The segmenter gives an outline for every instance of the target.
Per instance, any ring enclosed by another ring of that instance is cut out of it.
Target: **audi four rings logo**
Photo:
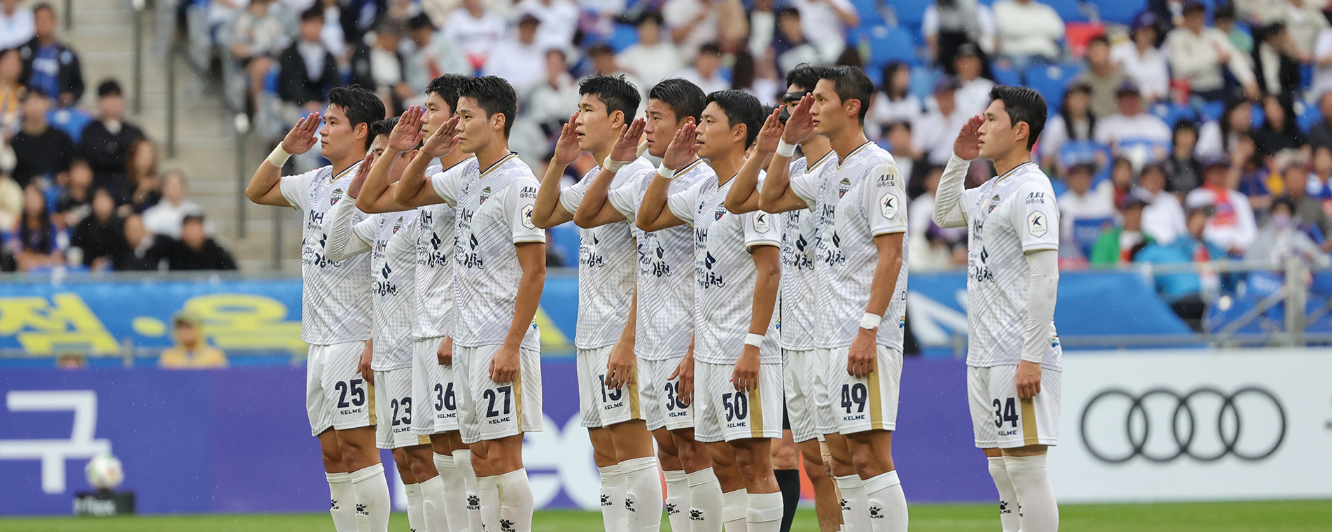
[[[1212,387],[1202,387],[1183,394],[1164,388],[1154,388],[1137,395],[1122,389],[1110,389],[1094,395],[1085,406],[1080,419],[1080,434],[1086,451],[1099,460],[1113,464],[1125,463],[1137,457],[1156,463],[1171,462],[1185,455],[1200,462],[1214,462],[1229,455],[1244,461],[1260,461],[1274,454],[1284,441],[1288,424],[1284,408],[1275,395],[1261,387],[1244,387],[1229,394]]]

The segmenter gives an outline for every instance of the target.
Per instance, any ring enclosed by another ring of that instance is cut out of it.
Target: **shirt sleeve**
[[[301,174],[282,177],[279,182],[280,192],[292,207],[301,210],[309,210],[311,186],[319,170],[317,169]]]
[[[1049,185],[1032,182],[1023,185],[1015,192],[1009,210],[1010,220],[1021,242],[1024,253],[1039,250],[1058,250],[1059,240],[1059,210],[1052,190]]]
[[[903,176],[894,162],[884,162],[876,168],[872,178],[861,181],[866,193],[862,195],[863,208],[869,222],[870,233],[874,236],[906,232],[908,214],[906,206],[907,197],[903,189]]]
[[[676,217],[692,226],[695,220],[696,208],[697,201],[703,187],[707,185],[710,179],[701,179],[687,189],[676,194],[670,195],[667,202],[670,210]]]
[[[608,191],[608,200],[611,206],[619,212],[628,220],[632,221],[636,218],[642,197],[644,184],[646,180],[643,174],[628,181],[621,186]]]
[[[822,176],[822,172],[816,172],[807,174],[793,175],[790,177],[789,186],[794,194],[806,203],[808,209],[814,210],[817,201],[818,179]]]
[[[585,176],[583,179],[571,186],[562,190],[558,200],[561,207],[567,212],[571,214],[576,213],[591,181],[596,176]]]
[[[456,206],[459,197],[462,180],[464,173],[463,168],[467,165],[459,164],[443,172],[438,173],[430,177],[430,184],[436,193],[445,203],[451,207]]]
[[[505,193],[504,217],[512,232],[512,243],[545,242],[545,230],[536,227],[532,219],[533,210],[539,184],[535,179],[517,179],[509,186]]]
[[[738,215],[744,217],[745,246],[749,249],[759,246],[781,246],[781,216],[771,214],[764,211],[759,210],[754,212]]]
[[[348,198],[344,198],[330,208],[326,215],[326,221],[323,229],[327,239],[324,248],[324,254],[331,261],[338,262],[370,250],[379,221],[378,214],[365,216],[355,207],[355,203]]]

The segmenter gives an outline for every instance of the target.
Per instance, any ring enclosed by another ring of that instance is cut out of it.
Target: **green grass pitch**
[[[1132,530],[1138,532],[1237,532],[1242,531],[1307,532],[1332,530],[1332,501],[1242,502],[1090,505],[1061,505],[1061,529],[1070,531],[1103,532]],[[298,514],[294,515],[227,515],[154,516],[118,518],[0,518],[0,531],[53,532],[157,532],[188,530],[193,532],[330,531],[332,527],[328,514]],[[918,532],[994,532],[1000,527],[993,505],[919,505],[911,506],[911,530]],[[579,511],[541,511],[535,516],[534,532],[592,532],[602,530],[600,513]],[[797,516],[792,532],[819,532],[813,510],[801,509]],[[406,532],[406,514],[394,513],[390,527],[391,532]],[[669,525],[663,522],[662,532],[670,531]]]

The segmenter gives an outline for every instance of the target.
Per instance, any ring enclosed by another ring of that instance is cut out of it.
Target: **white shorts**
[[[1000,448],[1014,448],[1035,445],[1057,446],[1061,398],[1061,371],[1042,368],[1040,393],[1028,400],[1018,399],[1015,380],[1017,365],[1002,365],[991,367],[967,367],[967,386],[976,446],[983,449]]]
[[[697,441],[707,443],[755,438],[781,438],[784,397],[782,389],[782,365],[778,363],[760,364],[758,389],[738,393],[730,380],[734,371],[734,365],[696,362],[694,395],[697,417],[695,421],[695,437]]]
[[[393,449],[425,444],[430,444],[430,438],[412,433],[414,406],[412,390],[413,371],[411,367],[384,371],[375,371],[375,397],[374,404],[377,419],[376,430],[376,446],[382,449]]]
[[[894,430],[897,417],[903,359],[900,351],[884,345],[877,345],[876,367],[864,378],[853,378],[847,371],[849,347],[831,349],[828,371],[829,398],[832,403],[839,434],[850,434],[872,430]]]
[[[680,381],[677,376],[674,380],[668,379],[676,370],[683,359],[683,356],[664,360],[638,360],[640,384],[648,430],[652,431],[663,428],[673,431],[690,429],[694,428],[694,403],[685,404],[679,393]]]
[[[542,404],[542,386],[539,350],[520,348],[520,368],[518,376],[511,382],[497,383],[490,379],[490,367],[494,356],[502,346],[494,345],[475,347],[454,346],[455,389],[458,402],[459,426],[464,443],[469,445],[482,440],[494,440],[529,432],[541,432],[543,423]]]
[[[606,386],[604,380],[611,352],[614,345],[591,349],[578,349],[576,357],[579,400],[582,426],[588,428],[606,427],[627,421],[643,419],[641,384],[638,377],[638,369],[636,356],[633,382],[627,386],[617,389]]]
[[[373,398],[373,387],[358,374],[358,367],[366,342],[349,342],[330,345],[310,345],[307,357],[307,399],[307,412],[313,434],[317,435],[329,429],[346,430],[374,425]]]
[[[828,350],[783,350],[784,388],[787,414],[794,441],[798,443],[818,438],[825,434],[836,432],[836,419],[831,410],[826,383]]]
[[[444,337],[417,339],[413,343],[412,390],[413,401],[419,410],[413,418],[412,429],[413,433],[419,435],[428,435],[458,430],[455,386],[453,380],[453,367],[438,364],[437,352]]]

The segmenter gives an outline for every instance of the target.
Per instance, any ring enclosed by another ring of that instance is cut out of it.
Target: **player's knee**
[[[772,455],[772,464],[775,469],[796,469],[799,463],[800,453],[795,445],[785,445],[775,446]]]
[[[830,469],[824,464],[820,462],[812,462],[807,459],[803,462],[803,469],[810,481],[815,484],[819,484],[821,481],[829,479],[830,474]]]

